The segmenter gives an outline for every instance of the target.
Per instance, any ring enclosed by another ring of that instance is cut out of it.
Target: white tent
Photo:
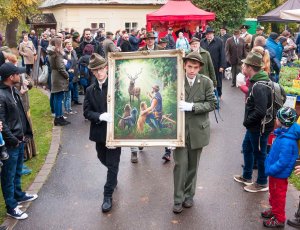
[[[292,10],[282,10],[280,13],[280,17],[281,19],[292,20],[300,20],[300,9],[296,9]]]

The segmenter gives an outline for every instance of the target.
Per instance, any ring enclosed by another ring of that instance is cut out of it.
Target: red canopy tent
[[[147,26],[147,30],[151,30],[154,25],[163,28],[172,27],[179,28],[183,26],[193,27],[200,26],[204,29],[208,21],[215,20],[215,12],[208,12],[200,9],[193,5],[190,0],[169,0],[166,4],[156,11],[152,13],[146,15]]]

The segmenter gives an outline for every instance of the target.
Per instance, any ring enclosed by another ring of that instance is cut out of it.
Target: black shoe
[[[171,158],[169,153],[165,153],[162,158],[163,159],[167,162],[169,162]]]
[[[182,203],[178,203],[180,204],[174,204],[173,209],[173,213],[178,214],[182,212],[183,210]]]
[[[112,198],[110,197],[104,197],[103,203],[102,206],[102,212],[109,212],[111,210],[112,206]]]
[[[183,207],[187,208],[191,208],[192,207],[194,203],[193,198],[189,198],[185,199],[185,201],[183,203]]]
[[[67,121],[62,117],[58,117],[60,118],[55,118],[54,121],[54,125],[57,126],[64,126],[69,124],[72,122]]]
[[[287,221],[287,224],[291,226],[296,228],[300,228],[300,218],[296,218],[292,219],[288,219]]]
[[[82,105],[82,103],[78,101],[74,101],[74,104],[77,105]]]
[[[6,160],[9,158],[9,155],[5,146],[2,146],[1,149],[0,155],[0,159],[1,161]]]
[[[144,147],[138,147],[139,150],[142,151]]]

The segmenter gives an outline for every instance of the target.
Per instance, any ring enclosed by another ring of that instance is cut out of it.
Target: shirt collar
[[[196,76],[192,79],[188,78],[186,74],[186,78],[189,84],[189,85],[193,85],[195,81],[197,76]]]
[[[107,77],[102,81],[97,80],[99,85],[99,88],[102,89],[103,84],[106,82],[107,78]]]

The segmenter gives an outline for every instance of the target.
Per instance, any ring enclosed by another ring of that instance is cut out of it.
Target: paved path
[[[161,157],[163,148],[146,148],[139,155],[139,164],[131,164],[129,147],[122,150],[118,187],[114,194],[113,212],[103,215],[100,209],[103,198],[102,194],[107,170],[100,163],[97,158],[94,144],[88,140],[89,128],[89,122],[84,121],[81,111],[71,117],[72,125],[63,128],[62,148],[49,179],[39,193],[39,197],[28,210],[29,218],[18,223],[15,229],[20,230],[81,230],[144,229],[174,229],[235,230],[250,230],[263,229],[260,213],[268,203],[268,193],[251,194],[244,191],[241,185],[233,181],[233,175],[241,173],[242,154],[239,152],[245,129],[241,126],[244,112],[244,96],[239,90],[230,87],[230,82],[224,80],[224,91],[221,114],[224,121],[216,123],[211,112],[212,136],[210,145],[204,149],[199,165],[198,184],[194,207],[183,211],[179,216],[172,213],[172,196],[173,190],[172,173],[173,163],[163,164]],[[287,216],[292,217],[297,205],[297,193],[289,188],[287,207]],[[80,107],[72,107],[76,110]],[[291,229],[287,225],[285,229]]]

